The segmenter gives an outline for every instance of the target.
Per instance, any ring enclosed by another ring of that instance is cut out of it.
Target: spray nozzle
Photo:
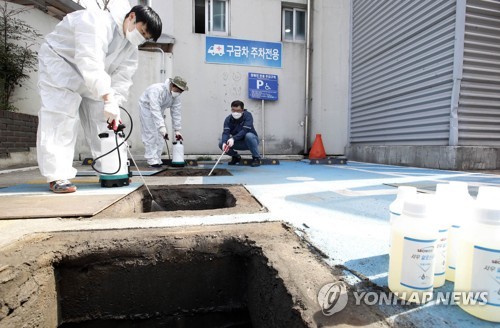
[[[113,119],[110,123],[109,119],[107,122],[108,124],[108,126],[107,126],[109,130],[113,130],[116,134],[117,133],[124,130],[126,127],[121,121],[121,120],[118,121]]]

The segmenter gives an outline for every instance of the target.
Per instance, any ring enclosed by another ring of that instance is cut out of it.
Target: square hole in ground
[[[94,217],[109,217],[124,216],[128,217],[181,216],[239,214],[260,213],[268,211],[243,185],[156,185],[149,187],[150,194],[145,186],[142,187],[126,196],[114,204],[104,210]]]
[[[224,169],[217,168],[213,170],[212,169],[198,168],[193,168],[185,167],[183,168],[170,168],[162,170],[154,174],[154,176],[207,176],[212,171],[211,176],[233,176],[228,170]]]
[[[0,254],[1,271],[0,296],[0,326],[11,327],[270,327],[312,327],[323,326],[324,317],[316,300],[316,294],[324,284],[338,279],[342,272],[327,266],[292,232],[292,228],[280,222],[269,223],[153,229],[102,230],[42,233],[33,235],[8,247],[9,252]],[[345,314],[335,317],[335,323],[359,326],[379,321],[380,315],[361,305],[346,308]]]

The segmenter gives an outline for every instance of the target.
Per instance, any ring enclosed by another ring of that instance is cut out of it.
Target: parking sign
[[[251,99],[269,100],[274,101],[278,100],[278,76],[273,74],[253,73],[248,73],[248,97]]]

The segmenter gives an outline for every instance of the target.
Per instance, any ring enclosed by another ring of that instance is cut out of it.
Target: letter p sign
[[[258,80],[257,78],[256,83],[256,88],[259,89],[264,85],[264,81],[262,80]]]

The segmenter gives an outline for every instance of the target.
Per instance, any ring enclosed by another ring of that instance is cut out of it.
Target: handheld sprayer
[[[117,126],[115,121],[109,122],[107,127],[109,131],[98,134],[101,141],[101,147],[103,154],[94,159],[91,166],[96,172],[100,173],[100,181],[102,187],[117,187],[129,185],[132,175],[127,157],[127,149],[135,166],[151,198],[151,211],[165,211],[165,209],[155,201],[153,196],[132,155],[126,142],[132,133],[133,127],[132,117],[127,110],[120,106],[128,116],[130,120],[130,132],[126,136],[123,130],[127,127],[120,121]],[[117,150],[117,157],[107,156]],[[95,167],[97,160],[102,168],[100,170]]]
[[[126,127],[120,120],[118,125],[113,119],[112,123],[108,121],[108,131],[103,132],[98,135],[101,142],[101,155],[94,159],[91,166],[94,170],[100,174],[100,182],[102,187],[117,187],[129,185],[131,174],[129,167],[129,163],[127,159],[127,150],[128,146],[126,142],[132,131],[132,123],[129,134],[125,135],[124,131]],[[126,110],[122,108],[127,114],[131,120],[130,114]],[[116,151],[117,156],[111,156]]]

